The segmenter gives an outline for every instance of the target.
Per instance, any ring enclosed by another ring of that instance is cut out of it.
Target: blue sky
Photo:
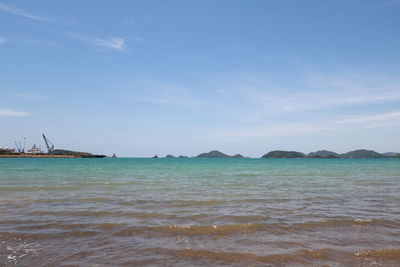
[[[296,150],[305,152],[326,149],[342,152],[360,148],[374,149],[379,152],[400,151],[400,0],[350,0],[314,1],[258,0],[112,1],[0,1],[0,146],[13,146],[15,140],[26,138],[29,146],[35,143],[45,147],[40,135],[43,131],[58,148],[124,156],[193,155],[216,149],[227,153],[258,157],[273,149]]]

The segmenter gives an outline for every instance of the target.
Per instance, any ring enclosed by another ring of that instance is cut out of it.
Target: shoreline
[[[26,155],[0,155],[0,158],[81,158],[81,156],[67,155],[28,155],[24,154]]]

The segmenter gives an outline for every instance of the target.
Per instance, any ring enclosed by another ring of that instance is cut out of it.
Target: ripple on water
[[[84,266],[122,265],[219,266],[303,266],[397,266],[400,261],[400,214],[399,181],[400,165],[398,161],[348,160],[194,160],[146,160],[142,159],[94,160],[27,160],[0,161],[0,265],[43,266],[79,265]]]

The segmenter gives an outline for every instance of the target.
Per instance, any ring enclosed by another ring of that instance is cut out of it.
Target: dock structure
[[[43,139],[45,143],[47,149],[47,153],[43,152],[40,146],[33,145],[31,149],[25,151],[26,142],[26,138],[24,138],[24,143],[23,147],[20,141],[15,141],[15,148],[0,147],[0,158],[102,158],[106,157],[105,155],[91,154],[93,153],[73,151],[62,149],[56,149],[53,143],[43,134],[42,135]]]

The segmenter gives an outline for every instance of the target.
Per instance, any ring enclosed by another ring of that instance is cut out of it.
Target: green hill
[[[324,150],[320,150],[318,151],[309,153],[307,156],[313,158],[339,158],[339,154],[336,153],[332,151]]]
[[[384,155],[384,156],[388,158],[400,158],[400,153],[394,152],[387,152],[382,154]]]
[[[342,154],[340,154],[340,157],[345,158],[384,158],[385,156],[381,154],[371,150],[359,149],[361,150],[356,150],[352,151]]]
[[[56,149],[50,154],[55,155],[64,155],[75,156],[85,158],[102,158],[107,157],[104,155],[97,155],[86,152],[80,152],[67,150],[61,149]]]
[[[306,155],[300,152],[294,151],[287,151],[275,150],[277,151],[272,151],[262,156],[262,158],[305,158],[306,156]]]
[[[206,153],[202,153],[195,157],[196,158],[243,158],[243,156],[239,154],[237,154],[233,156],[228,155],[216,150],[213,150],[213,151]]]

